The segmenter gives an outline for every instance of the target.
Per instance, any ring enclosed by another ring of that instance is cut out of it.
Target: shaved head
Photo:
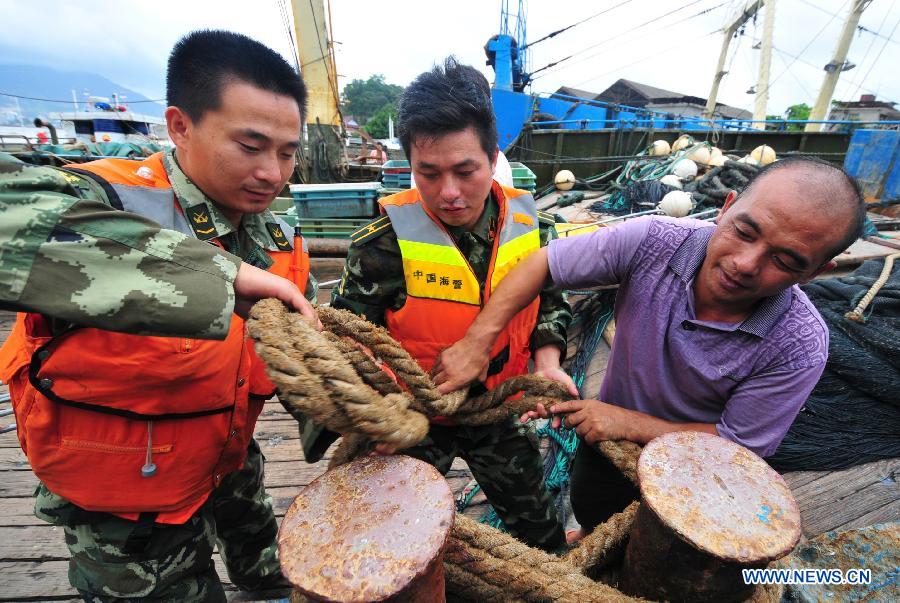
[[[863,234],[866,215],[866,204],[854,179],[841,168],[820,159],[811,157],[791,156],[772,163],[759,170],[736,200],[736,204],[755,197],[751,192],[765,180],[777,174],[789,177],[797,192],[795,199],[793,210],[801,215],[814,213],[828,216],[835,225],[845,225],[844,236],[839,239],[838,243],[825,250],[825,261],[829,260],[842,252]]]

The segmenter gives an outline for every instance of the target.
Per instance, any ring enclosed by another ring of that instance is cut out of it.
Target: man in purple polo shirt
[[[556,404],[549,411],[559,416],[582,437],[573,468],[571,494],[575,517],[587,532],[635,499],[638,492],[592,447],[601,440],[629,440],[643,444],[669,431],[703,431],[735,441],[764,457],[772,455],[822,373],[827,358],[828,336],[826,324],[798,285],[835,265],[831,260],[861,235],[866,207],[853,180],[842,170],[819,160],[788,157],[762,170],[741,195],[729,193],[716,226],[702,221],[656,217],[637,219],[583,236],[559,240],[527,258],[507,276],[461,341],[444,351],[434,372],[442,393],[455,390],[483,375],[492,341],[506,322],[535,295],[549,276],[557,286],[572,288],[619,284],[615,310],[616,334],[599,400],[581,400]],[[548,416],[541,407],[529,417]]]

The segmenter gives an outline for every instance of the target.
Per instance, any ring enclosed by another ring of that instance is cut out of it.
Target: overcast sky
[[[153,98],[163,98],[165,61],[170,48],[181,35],[198,28],[225,28],[251,35],[289,57],[293,54],[279,0],[0,0],[0,21],[3,25],[0,62],[46,64],[69,70],[93,71]],[[621,77],[699,97],[707,97],[722,38],[721,29],[747,0],[599,0],[595,2],[563,0],[532,0],[528,4],[528,40],[535,40],[550,32],[612,9],[532,48],[533,70],[576,53],[574,57],[538,74],[533,92],[551,92],[564,85],[600,92]],[[492,82],[493,71],[484,65],[483,43],[500,30],[500,0],[405,1],[391,0],[330,0],[341,87],[351,79],[382,73],[390,83],[403,85],[449,53],[481,68]],[[768,113],[780,113],[792,103],[813,103],[852,0],[778,0]],[[900,101],[900,29],[900,1],[874,0],[861,18],[861,25],[881,35],[857,32],[848,57],[858,66],[842,75],[835,98],[855,101],[861,93],[874,93],[885,100]],[[760,51],[751,48],[761,35],[763,15],[747,25],[743,36],[732,42],[727,74],[719,94],[720,102],[752,110],[754,97],[745,91],[756,82]],[[90,91],[105,96],[113,91]]]

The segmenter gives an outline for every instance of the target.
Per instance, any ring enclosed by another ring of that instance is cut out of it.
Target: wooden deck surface
[[[37,481],[18,445],[15,432],[0,435],[0,601],[68,601],[77,598],[67,579],[68,553],[61,530],[37,519],[32,513],[32,495]],[[840,472],[797,472],[785,476],[801,508],[804,534],[808,537],[833,529],[864,526],[883,521],[900,520],[900,458],[861,466]],[[311,465],[304,462],[295,422],[276,401],[268,403],[258,423],[255,435],[266,457],[266,486],[273,498],[276,513],[280,518],[300,489],[324,472],[327,460]],[[588,369],[586,392],[597,392],[605,370],[608,348],[602,346]],[[454,492],[459,492],[470,479],[464,462],[457,460],[447,478]],[[13,314],[0,312],[0,341],[5,341],[13,319]],[[484,510],[483,498],[479,497],[466,513],[478,518]],[[220,577],[226,580],[226,572],[217,554],[215,558]],[[11,417],[0,418],[0,425],[11,422]],[[232,596],[236,596],[234,588],[225,583]],[[0,386],[0,394],[6,393],[5,386]]]

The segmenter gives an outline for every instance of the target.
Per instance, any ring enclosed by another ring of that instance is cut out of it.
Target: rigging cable
[[[803,55],[824,32],[837,16],[835,13],[818,32],[813,37],[800,52],[796,57],[794,57],[790,64],[773,79],[770,79],[764,91],[757,91],[758,94],[768,93],[772,87],[784,74],[788,72],[795,62],[800,59]],[[846,8],[851,0],[846,0],[840,9]]]
[[[622,70],[627,68],[647,61],[659,57],[659,52],[655,52],[642,58],[622,66],[613,69],[592,77],[586,80],[577,83],[573,86],[578,87],[584,84],[595,81],[605,76]],[[697,39],[685,40],[682,43],[668,47],[667,50],[675,49],[679,49],[690,43],[695,43]],[[698,39],[702,39],[718,33],[718,31],[713,31]]]
[[[773,46],[773,50],[775,50],[782,54],[818,71],[821,71],[821,66],[812,63],[796,55],[791,54]],[[869,93],[878,95],[877,91],[872,90],[860,85],[860,89]],[[885,101],[894,103],[895,104],[900,104],[898,102],[888,98],[882,97]]]
[[[546,35],[533,42],[527,43],[521,51],[537,44],[538,43],[551,38],[577,26],[585,23],[593,19],[631,2],[633,0],[625,0],[613,6],[612,6],[582,20],[576,22],[568,26]]]
[[[857,30],[863,32],[868,33],[872,35],[889,41],[900,46],[900,43],[891,37],[887,37],[881,34],[880,31],[874,31],[862,25],[857,25]],[[807,0],[799,0],[803,3],[827,15],[838,16],[819,6]],[[893,6],[888,11],[889,15],[893,7]]]
[[[293,30],[290,20],[289,13],[285,3],[286,0],[279,0],[277,2],[281,16],[282,22],[285,28],[285,32],[290,46],[295,67],[299,73],[301,68],[299,62],[299,55],[297,46],[294,39]]]
[[[71,99],[63,100],[34,97],[14,94],[0,91],[0,95],[14,98],[47,102],[62,103],[71,105],[74,101]],[[160,99],[148,99],[144,100],[128,101],[129,105],[133,104],[148,103],[158,103],[165,102],[165,97]]]
[[[861,87],[862,83],[866,80],[877,63],[880,57],[887,45],[887,41],[886,40],[882,47],[866,74],[860,82],[851,98],[855,97],[856,93]],[[890,37],[892,37],[895,32],[900,24],[900,20],[898,20],[891,32]]]
[[[703,0],[694,0],[687,4],[629,29],[617,35],[586,47],[560,60],[545,66],[532,72],[532,74],[554,66],[566,61],[578,55],[625,36],[639,29],[675,13],[679,12]],[[672,24],[670,26],[675,25],[717,9],[726,4],[728,2],[723,2],[718,5],[702,11]],[[598,53],[585,57],[566,66],[570,67],[577,64],[595,57]],[[542,77],[559,71],[559,69],[545,73],[537,77]],[[538,78],[532,77],[532,81]]]

